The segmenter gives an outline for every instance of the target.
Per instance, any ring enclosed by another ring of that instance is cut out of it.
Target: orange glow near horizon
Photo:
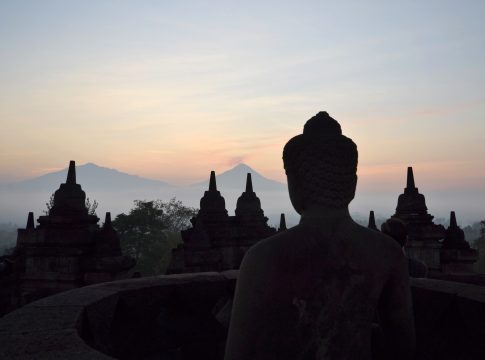
[[[344,134],[354,140],[359,150],[358,191],[387,191],[404,188],[406,166],[414,166],[418,187],[429,189],[458,188],[485,189],[485,141],[485,90],[483,80],[485,76],[485,23],[481,17],[484,5],[436,7],[433,3],[353,4],[355,11],[340,3],[312,2],[307,7],[283,0],[276,6],[249,1],[237,5],[216,1],[202,5],[198,2],[71,2],[62,5],[49,1],[20,5],[15,2],[0,2],[0,179],[0,183],[16,182],[64,168],[72,158],[79,164],[90,162],[128,173],[183,185],[207,179],[210,169],[220,173],[243,161],[268,178],[286,182],[281,157],[283,146],[292,136],[301,133],[305,121],[320,111],[326,111],[340,122]]]

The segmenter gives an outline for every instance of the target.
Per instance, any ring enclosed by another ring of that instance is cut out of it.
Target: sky
[[[71,159],[80,164],[90,162],[129,173],[182,185],[204,180],[211,169],[219,173],[243,161],[270,179],[285,181],[281,155],[286,140],[301,132],[305,121],[320,111],[326,111],[341,123],[344,134],[353,139],[359,150],[358,191],[403,191],[407,166],[414,166],[417,186],[432,192],[462,190],[485,192],[485,21],[485,2],[481,1],[201,1],[114,1],[44,1],[0,0],[0,183],[15,182],[64,168]]]

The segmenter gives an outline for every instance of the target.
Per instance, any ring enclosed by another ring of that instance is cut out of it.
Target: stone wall
[[[161,359],[220,359],[222,355],[229,317],[230,299],[234,290],[237,270],[221,273],[205,273],[185,274],[126,280],[95,285],[66,292],[37,301],[6,315],[0,319],[0,359]],[[478,359],[485,354],[485,288],[473,285],[428,279],[412,279],[412,288],[416,322],[418,351],[416,359]]]
[[[5,314],[15,309],[15,293],[16,287],[15,285],[17,281],[15,274],[11,273],[7,274],[0,274],[0,318]]]

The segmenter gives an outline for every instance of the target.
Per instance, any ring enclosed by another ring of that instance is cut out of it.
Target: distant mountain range
[[[176,186],[164,181],[149,179],[121,172],[117,170],[104,167],[91,163],[76,166],[76,171],[77,183],[81,184],[85,191],[94,192],[104,191],[114,192],[122,190],[138,189],[151,190],[175,188]],[[220,174],[215,173],[219,190],[237,190],[244,191],[248,172],[252,174],[253,187],[255,191],[282,191],[286,190],[286,184],[266,178],[247,165],[242,163]],[[54,192],[60,184],[65,182],[67,174],[67,168],[30,179],[6,185],[2,185],[2,188],[12,191],[50,191]],[[207,180],[190,185],[191,188],[208,188],[210,172],[208,171],[207,176]]]
[[[77,181],[83,188],[92,191],[117,191],[136,188],[153,189],[173,187],[173,185],[163,181],[148,179],[142,177],[121,172],[117,170],[104,167],[92,163],[76,166],[76,173]],[[60,184],[65,182],[67,174],[67,166],[65,169],[47,174],[31,179],[3,186],[9,190],[18,191],[54,191],[58,188]]]
[[[112,212],[113,216],[122,212],[128,212],[133,206],[133,200],[152,200],[159,199],[166,201],[174,197],[189,206],[198,208],[202,197],[207,189],[211,170],[207,169],[207,180],[186,186],[176,186],[164,181],[149,179],[89,163],[76,166],[76,179],[91,200],[96,200],[99,204],[98,215],[103,216],[104,212],[108,211]],[[6,185],[0,185],[0,223],[12,221],[20,224],[24,222],[29,211],[33,211],[36,216],[41,215],[46,208],[45,204],[53,193],[66,181],[67,168],[27,180]],[[247,173],[252,173],[253,189],[260,198],[266,215],[270,217],[272,223],[276,223],[281,212],[289,213],[291,209],[285,184],[269,179],[260,174],[246,164],[240,164],[216,176],[218,189],[226,201],[226,207],[229,213],[233,213],[235,208],[237,199],[245,189]]]

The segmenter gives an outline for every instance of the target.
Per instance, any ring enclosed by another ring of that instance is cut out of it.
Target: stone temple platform
[[[0,359],[88,359],[92,360],[125,359],[222,359],[232,297],[238,272],[229,271],[221,273],[202,273],[182,274],[125,280],[94,285],[69,291],[45,298],[27,305],[0,318]],[[485,288],[473,285],[430,279],[411,279],[417,338],[417,354],[415,359],[481,359],[485,353]]]

